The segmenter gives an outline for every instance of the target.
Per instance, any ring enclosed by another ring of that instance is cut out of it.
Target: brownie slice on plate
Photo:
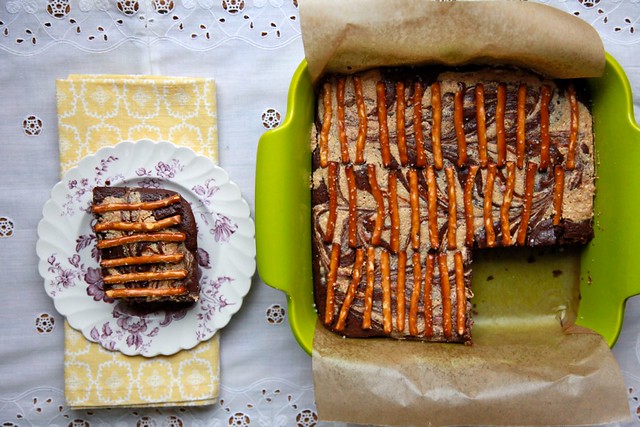
[[[95,218],[94,230],[96,234],[105,293],[109,298],[120,299],[138,305],[155,305],[161,303],[170,303],[183,305],[197,301],[199,297],[197,238],[196,223],[189,204],[181,195],[173,191],[161,189],[118,187],[96,187],[93,192],[92,210]]]

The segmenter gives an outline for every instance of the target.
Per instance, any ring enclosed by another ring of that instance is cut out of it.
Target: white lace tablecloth
[[[144,426],[250,426],[317,426],[312,383],[311,360],[296,343],[288,326],[285,295],[264,285],[257,275],[244,306],[221,335],[221,392],[219,404],[204,409],[172,409],[71,411],[63,402],[63,320],[44,291],[37,269],[36,227],[59,172],[57,136],[55,80],[71,74],[146,74],[212,77],[216,79],[219,120],[220,164],[227,170],[253,208],[256,147],[261,133],[279,124],[286,112],[286,98],[290,77],[303,57],[296,0],[1,0],[0,9],[0,292],[0,426],[50,425],[71,426],[135,425]],[[608,51],[623,65],[633,86],[636,117],[640,117],[640,0],[547,0],[552,5],[580,17],[598,28]],[[623,332],[614,350],[626,379],[632,423],[640,426],[640,297],[628,301]]]

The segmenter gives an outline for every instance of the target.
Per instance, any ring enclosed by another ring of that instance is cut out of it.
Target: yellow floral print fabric
[[[72,75],[67,79],[57,81],[58,124],[61,174],[77,164],[83,157],[93,154],[102,147],[114,145],[121,141],[147,139],[172,142],[177,145],[186,146],[218,163],[215,83],[212,79],[148,76],[94,76]],[[68,405],[75,408],[170,406],[193,406],[215,404],[219,389],[219,334],[190,350],[183,350],[173,355],[148,358],[141,356],[127,356],[120,353],[106,350],[98,344],[90,342],[65,322],[65,352],[64,359],[65,395]]]

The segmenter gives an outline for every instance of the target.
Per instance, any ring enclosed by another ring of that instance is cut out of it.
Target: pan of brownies
[[[259,272],[265,283],[287,293],[290,326],[301,347],[310,354],[316,322],[346,337],[382,337],[431,341],[472,343],[474,322],[482,325],[482,311],[474,320],[474,293],[491,284],[486,277],[474,277],[473,260],[477,251],[572,248],[580,261],[573,278],[576,290],[574,313],[558,322],[564,326],[575,323],[600,333],[611,346],[619,335],[626,298],[640,292],[640,270],[634,260],[640,245],[636,238],[638,206],[634,196],[639,190],[640,131],[633,116],[631,90],[622,67],[609,55],[603,77],[570,81],[554,81],[516,69],[457,68],[448,70],[407,68],[374,70],[347,76],[330,76],[313,86],[304,61],[294,73],[289,92],[287,116],[281,126],[264,134],[259,143],[256,178],[256,229]]]

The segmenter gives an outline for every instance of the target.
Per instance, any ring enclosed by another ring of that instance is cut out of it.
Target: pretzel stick
[[[108,203],[97,205],[93,205],[92,208],[93,213],[101,213],[115,211],[151,210],[153,210],[171,205],[180,202],[181,198],[178,194],[166,198],[155,201],[130,203],[122,202],[124,203]]]
[[[486,116],[485,107],[484,88],[482,84],[478,83],[475,88],[476,109],[477,129],[479,160],[480,165],[483,169],[487,164],[487,151],[486,128]]]
[[[336,219],[337,219],[338,189],[338,164],[335,162],[329,162],[327,170],[328,175],[327,180],[327,184],[329,196],[329,215],[327,221],[326,229],[324,238],[324,242],[328,243],[332,242],[334,235]]]
[[[430,251],[427,255],[425,278],[425,286],[423,294],[423,299],[425,322],[425,329],[424,334],[427,338],[433,335],[433,306],[431,294],[433,283],[436,258],[435,252]]]
[[[187,294],[189,290],[184,286],[177,286],[179,287],[165,288],[131,288],[113,289],[105,291],[106,296],[113,299],[122,298],[148,297],[161,296],[177,296]]]
[[[97,248],[102,249],[117,246],[133,243],[146,242],[178,242],[186,240],[186,234],[181,232],[174,232],[172,233],[166,232],[164,233],[142,233],[110,239],[106,239],[100,240],[97,244]]]
[[[146,272],[134,273],[111,275],[103,277],[103,282],[106,284],[115,284],[133,282],[150,281],[173,280],[177,280],[185,278],[188,273],[186,270],[170,270],[172,271],[154,272]]]
[[[326,302],[324,322],[328,325],[333,322],[335,302],[335,285],[337,278],[341,249],[340,244],[334,243],[332,247],[329,272],[328,271],[326,294]]]
[[[446,338],[451,338],[452,334],[452,309],[450,284],[448,267],[447,262],[447,253],[442,253],[438,255],[438,263],[440,275],[442,302],[443,331]]]
[[[388,167],[390,164],[391,159],[389,143],[389,136],[387,119],[386,96],[386,90],[385,83],[381,81],[376,83],[377,105],[377,110],[379,126],[379,138],[382,161],[383,166]]]
[[[100,265],[105,268],[110,268],[122,266],[161,263],[173,263],[181,261],[184,257],[184,254],[178,253],[179,254],[160,255],[162,254],[154,255],[142,256],[105,259],[101,260]]]
[[[371,239],[371,244],[375,246],[380,245],[385,216],[384,205],[384,199],[377,182],[375,164],[368,164],[367,169],[369,182],[372,194],[376,202],[377,210],[374,228]]]
[[[416,158],[416,166],[421,167],[426,166],[426,156],[424,146],[424,139],[422,127],[422,99],[424,92],[424,90],[420,82],[414,82],[414,95],[413,97],[414,109],[413,113],[414,125]]]
[[[462,254],[459,250],[454,255],[455,274],[456,296],[456,315],[457,335],[463,336],[466,328],[466,301],[464,275],[464,268]]]
[[[495,234],[493,222],[493,197],[494,183],[497,170],[496,164],[492,163],[488,165],[485,185],[484,190],[484,194],[483,213],[487,247],[491,247],[495,246]]]
[[[539,171],[545,171],[549,165],[550,157],[549,159],[550,153],[549,152],[550,148],[549,127],[549,105],[551,97],[551,88],[547,85],[543,85],[541,88],[540,121],[540,158]]]
[[[517,106],[517,124],[516,147],[516,157],[517,167],[521,169],[524,167],[525,153],[526,118],[526,105],[527,87],[525,84],[521,84],[518,89]]]
[[[372,245],[367,248],[366,273],[366,285],[364,299],[364,305],[362,325],[362,329],[371,329],[371,318],[373,302],[373,295],[375,279],[375,249]]]
[[[569,143],[566,164],[567,170],[573,170],[575,167],[575,155],[579,126],[579,114],[577,98],[574,86],[570,84],[567,90],[567,95],[569,100],[571,113]]]
[[[337,80],[337,91],[336,95],[337,107],[337,116],[338,132],[341,150],[341,159],[343,163],[348,163],[350,162],[347,137],[345,127],[345,78],[343,76]]]
[[[554,194],[553,199],[554,211],[553,225],[559,225],[561,221],[562,217],[562,213],[564,186],[564,180],[565,172],[561,165],[557,165],[554,170]]]
[[[415,251],[412,257],[413,265],[413,277],[414,285],[410,300],[409,321],[409,331],[411,335],[418,335],[417,315],[418,311],[418,303],[420,298],[421,290],[422,276],[421,272],[420,253]]]
[[[515,171],[516,165],[511,161],[507,163],[507,180],[506,187],[500,212],[500,219],[502,235],[502,241],[504,246],[510,246],[511,244],[510,222],[509,213],[515,187],[516,169]]]
[[[537,165],[530,161],[527,165],[525,181],[525,189],[521,219],[521,224],[517,236],[517,245],[523,246],[525,243],[531,212],[531,207],[532,203]]]
[[[94,227],[95,232],[101,232],[110,230],[125,231],[155,231],[167,228],[181,223],[181,215],[175,215],[155,222],[130,222],[120,221],[97,223]]]
[[[405,295],[406,275],[407,254],[405,250],[398,253],[397,262],[397,290],[396,294],[397,314],[397,331],[404,331],[405,327],[406,293]]]
[[[499,83],[497,90],[497,103],[495,115],[496,127],[497,158],[496,162],[498,167],[504,167],[506,160],[506,155],[507,151],[506,146],[505,123],[506,95],[506,85],[503,83]]]
[[[405,113],[406,106],[405,93],[405,87],[403,82],[396,82],[396,97],[397,101],[396,106],[396,119],[397,139],[397,143],[401,165],[406,166],[408,162],[408,158],[406,142]]]
[[[464,128],[464,95],[465,89],[464,84],[460,83],[459,82],[458,89],[455,94],[454,103],[454,124],[458,146],[458,159],[457,166],[460,167],[464,166],[468,160],[466,138]]]
[[[331,127],[332,110],[331,91],[331,84],[327,82],[323,87],[323,105],[324,107],[323,122],[319,138],[320,162],[320,166],[324,168],[328,165],[329,151],[328,140]]]
[[[357,289],[361,279],[361,269],[363,264],[365,252],[361,247],[356,250],[356,257],[352,272],[352,279],[341,308],[335,328],[336,330],[340,331],[344,329],[349,310],[356,294]]]
[[[358,113],[358,132],[356,142],[356,156],[355,163],[360,164],[364,163],[364,150],[366,141],[367,129],[367,124],[366,107],[364,101],[364,97],[361,79],[358,76],[354,76],[353,78],[356,104]]]
[[[443,166],[443,161],[441,145],[442,106],[441,99],[441,90],[439,82],[434,82],[431,86],[432,119],[432,150],[434,158],[434,165],[437,170],[441,170]]]

